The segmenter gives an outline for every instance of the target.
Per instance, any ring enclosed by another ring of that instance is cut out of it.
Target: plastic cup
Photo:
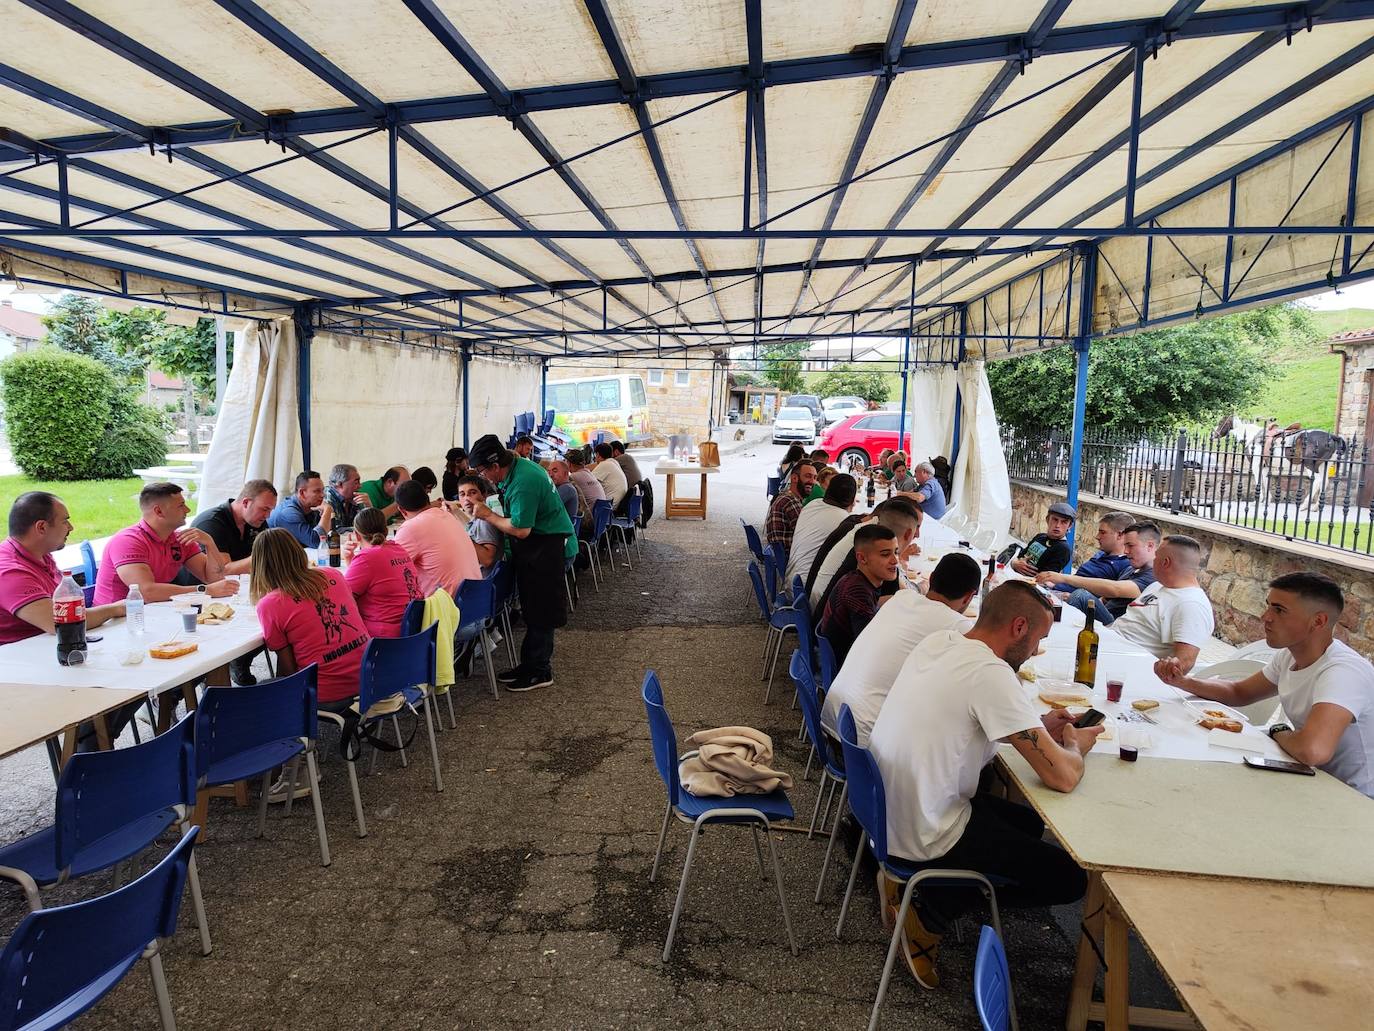
[[[197,612],[193,610],[189,610],[181,613],[183,627],[183,631],[189,633],[196,633],[198,628],[197,619]]]
[[[1139,740],[1135,728],[1127,724],[1123,723],[1118,725],[1117,730],[1120,759],[1127,762],[1134,762],[1138,759]]]
[[[1108,680],[1106,683],[1107,701],[1118,704],[1121,700],[1123,689],[1123,682],[1119,680]]]

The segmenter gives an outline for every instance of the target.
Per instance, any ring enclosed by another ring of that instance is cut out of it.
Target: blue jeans
[[[1115,617],[1105,606],[1102,601],[1086,589],[1079,588],[1072,591],[1066,599],[1067,604],[1071,605],[1086,614],[1091,608],[1099,625],[1107,626],[1114,622]]]

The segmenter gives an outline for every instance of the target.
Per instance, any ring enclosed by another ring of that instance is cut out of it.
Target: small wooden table
[[[707,476],[721,472],[719,466],[703,466],[687,463],[660,463],[654,468],[654,473],[666,477],[666,494],[663,514],[665,518],[686,517],[705,519],[707,514]],[[698,475],[700,479],[699,495],[695,497],[681,497],[676,494],[675,478],[679,475]]]
[[[1127,925],[1131,925],[1192,1017],[1205,1029],[1224,1029],[1351,1028],[1367,1026],[1374,1008],[1374,891],[1330,886],[1299,885],[1236,879],[1205,879],[1111,872],[1103,875],[1108,968],[1105,1009],[1108,1027],[1122,1023],[1128,1011],[1127,964],[1114,962],[1113,943],[1124,957]]]
[[[103,717],[110,712],[144,696],[145,692],[135,689],[114,689],[87,687],[65,687],[7,683],[0,685],[0,759],[37,744],[41,744],[61,734],[65,734],[61,752],[61,765],[73,754],[77,741],[77,729],[83,722],[94,721],[102,747],[109,747],[108,735],[105,731]]]

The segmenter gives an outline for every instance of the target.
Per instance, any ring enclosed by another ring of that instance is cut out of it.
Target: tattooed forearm
[[[1027,741],[1033,749],[1043,757],[1048,765],[1053,766],[1053,761],[1049,755],[1039,745],[1038,741],[1039,735],[1038,731],[1032,729],[1028,729],[1020,732],[1015,736],[1019,739]]]

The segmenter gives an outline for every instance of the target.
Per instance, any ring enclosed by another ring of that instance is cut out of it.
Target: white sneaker
[[[268,800],[270,804],[284,803],[287,799],[290,783],[289,775],[284,772],[269,789]],[[298,774],[295,792],[291,796],[293,800],[298,800],[311,797],[311,789],[307,770],[302,769]],[[323,781],[323,773],[319,772],[316,780]]]

